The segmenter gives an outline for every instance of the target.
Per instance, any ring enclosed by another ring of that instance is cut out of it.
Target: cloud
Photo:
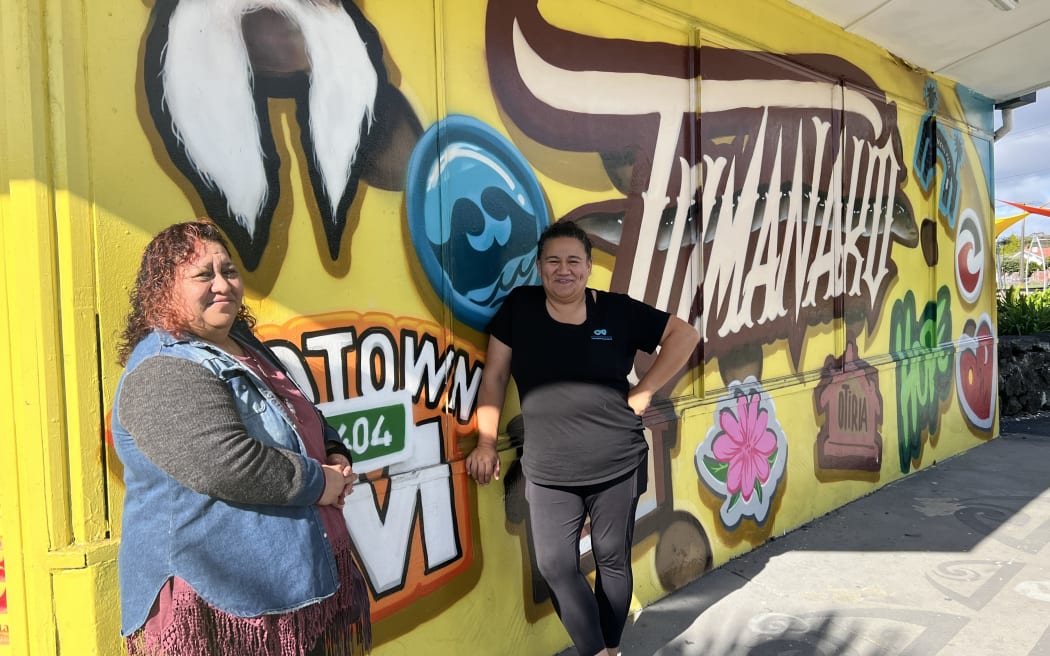
[[[1050,100],[1044,99],[1045,92],[1038,92],[1036,102],[1013,111],[1013,126],[1011,131],[995,143],[995,198],[1038,206],[1050,203],[1050,159],[1046,156],[1050,149]],[[1030,216],[1024,223],[1023,228],[1026,234],[1042,231],[1050,231],[1050,218]],[[996,216],[1010,216],[1018,213],[1017,209],[996,201]],[[1023,226],[1019,223],[1004,233],[1020,235]]]

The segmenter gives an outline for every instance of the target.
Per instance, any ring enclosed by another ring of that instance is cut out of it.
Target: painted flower
[[[770,456],[777,451],[777,437],[769,427],[769,416],[767,411],[761,407],[761,397],[757,394],[736,397],[736,413],[727,408],[719,412],[719,421],[722,431],[712,444],[712,453],[717,459],[728,464],[726,484],[729,495],[740,493],[745,502],[750,501],[752,494],[770,478]]]
[[[728,386],[727,394],[718,400],[706,437],[697,446],[694,459],[697,472],[704,484],[722,500],[719,514],[726,528],[731,529],[739,525],[743,518],[750,517],[760,524],[766,521],[772,508],[780,482],[784,476],[788,451],[787,438],[777,418],[775,404],[755,376],[748,376],[742,381],[733,381]]]

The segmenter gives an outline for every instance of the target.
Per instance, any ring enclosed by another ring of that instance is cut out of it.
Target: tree
[[[1016,235],[1011,235],[1003,239],[999,239],[1000,253],[1004,261],[1007,257],[1017,255],[1021,249],[1021,243],[1020,238]]]

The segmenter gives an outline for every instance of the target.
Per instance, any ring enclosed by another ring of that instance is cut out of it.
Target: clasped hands
[[[345,497],[352,493],[354,482],[356,477],[349,461],[343,454],[332,454],[327,457],[327,464],[323,464],[322,468],[325,476],[325,490],[316,505],[331,505],[341,509],[345,504]]]

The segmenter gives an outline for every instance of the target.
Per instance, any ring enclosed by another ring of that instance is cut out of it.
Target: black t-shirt
[[[627,379],[638,351],[654,352],[663,334],[670,315],[623,294],[586,290],[587,317],[582,325],[558,323],[547,313],[545,292],[538,285],[515,288],[489,323],[489,333],[512,349],[511,372],[519,391],[525,430],[522,464],[527,477],[537,483],[555,485],[581,485],[605,482],[631,470],[643,460],[647,451],[641,421],[625,402],[629,386]]]

